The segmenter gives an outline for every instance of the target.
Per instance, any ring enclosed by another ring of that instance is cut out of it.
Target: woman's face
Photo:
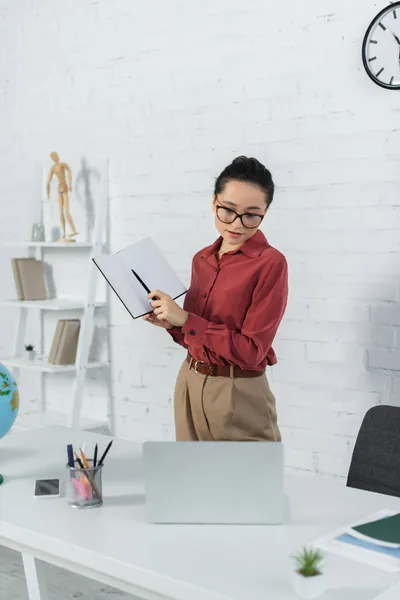
[[[248,240],[255,235],[261,222],[259,217],[265,215],[267,208],[265,194],[258,186],[239,181],[232,180],[226,183],[222,192],[213,198],[213,208],[215,215],[215,224],[218,231],[227,245],[234,247],[243,245]],[[257,227],[251,228],[246,228],[238,217],[231,223],[221,222],[220,217],[225,221],[230,220],[235,217],[233,211],[241,215],[246,215],[246,224]],[[218,218],[217,213],[217,207],[223,207],[218,210]]]

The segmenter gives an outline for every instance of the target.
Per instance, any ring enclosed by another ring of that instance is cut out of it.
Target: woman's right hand
[[[168,330],[173,328],[174,326],[166,320],[160,321],[156,316],[153,311],[153,313],[147,314],[142,317],[142,321],[143,320],[157,327],[164,328],[162,329]]]

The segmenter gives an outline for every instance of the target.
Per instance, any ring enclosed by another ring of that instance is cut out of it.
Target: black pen
[[[93,466],[96,467],[97,463],[98,448],[98,444],[96,442],[94,453]]]
[[[133,274],[136,278],[138,281],[146,291],[149,295],[151,292],[151,291],[148,287],[136,272],[132,269],[131,270]]]
[[[149,295],[151,292],[151,291],[145,283],[136,272],[132,269],[131,270],[132,272],[135,277],[142,286],[146,291]],[[154,297],[153,296],[152,300],[156,300],[158,298]]]
[[[110,441],[106,448],[106,449],[101,458],[98,464],[98,466],[102,465],[113,443],[113,439],[112,441]]]

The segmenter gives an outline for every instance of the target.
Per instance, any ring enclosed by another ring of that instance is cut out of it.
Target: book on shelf
[[[62,332],[64,327],[65,321],[66,320],[59,320],[57,324],[55,332],[53,338],[48,358],[48,362],[52,364],[54,364],[55,359],[56,355],[59,345]]]
[[[45,280],[44,262],[31,258],[13,258],[11,260],[18,300],[26,301],[43,300],[47,299],[48,297]]]
[[[17,266],[17,259],[12,259],[11,262],[15,284],[16,285],[17,299],[19,300],[23,300],[23,294],[21,280],[20,274],[19,270]]]
[[[75,364],[80,330],[80,319],[65,319],[58,321],[48,358],[48,363],[56,365],[66,365]]]

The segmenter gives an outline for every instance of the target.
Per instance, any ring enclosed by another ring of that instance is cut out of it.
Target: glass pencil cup
[[[102,488],[102,472],[103,464],[93,467],[93,460],[88,460],[89,468],[81,468],[76,460],[73,467],[66,464],[69,476],[68,485],[68,504],[73,508],[81,509],[94,508],[99,506],[103,503]]]

